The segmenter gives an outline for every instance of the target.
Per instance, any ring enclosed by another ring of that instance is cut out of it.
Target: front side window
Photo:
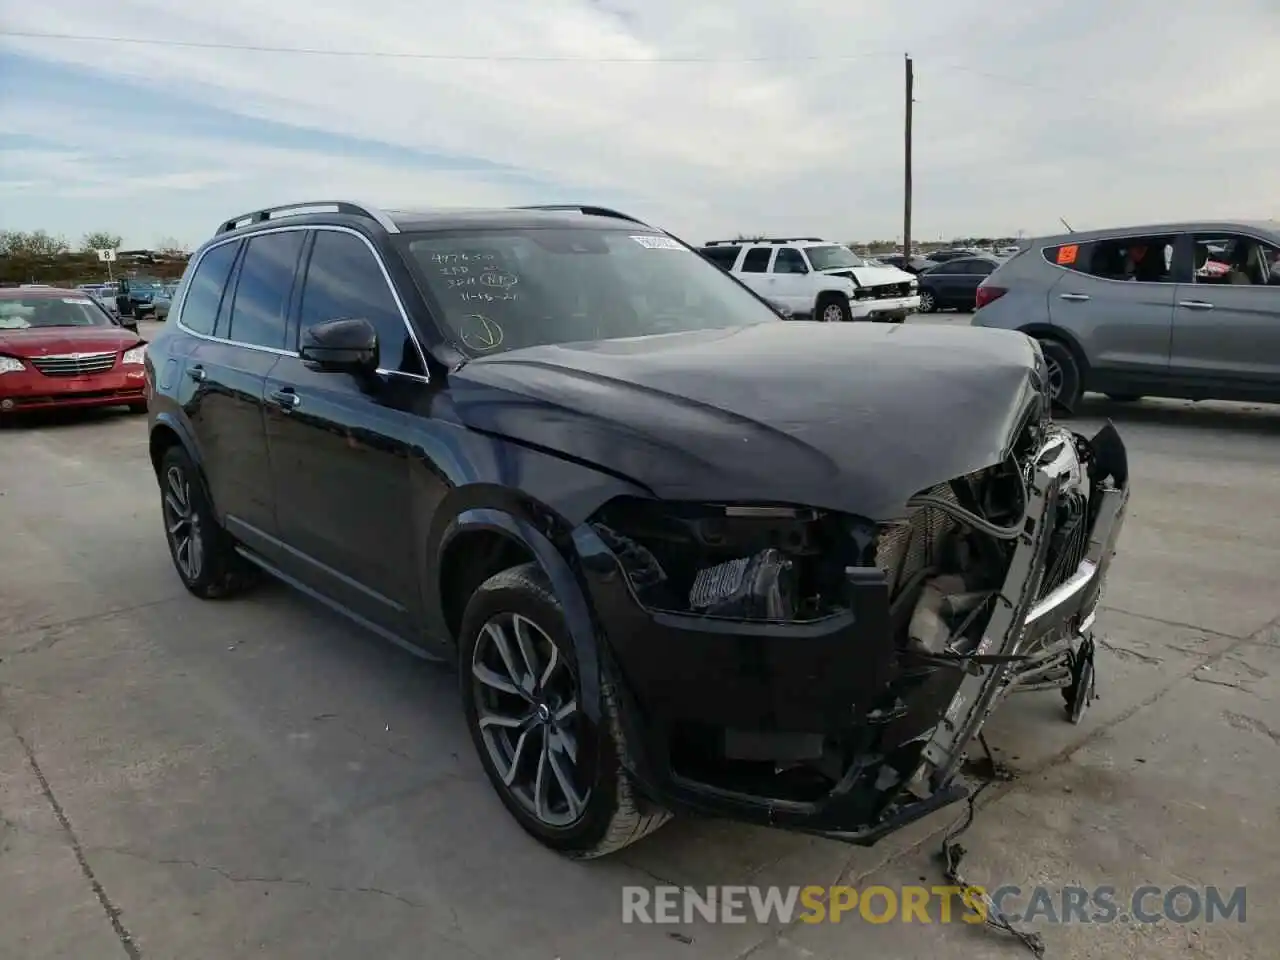
[[[76,293],[63,297],[11,297],[0,298],[0,330],[57,328],[62,327],[105,327],[113,325],[109,316],[90,297]]]
[[[369,320],[377,331],[379,347],[379,366],[385,369],[420,374],[425,373],[398,306],[373,252],[359,237],[343,232],[317,230],[302,292],[300,310],[300,329],[329,320],[363,318]]]
[[[1243,234],[1212,234],[1202,233],[1194,235],[1195,283],[1241,285],[1280,285],[1280,247]]]
[[[200,260],[191,278],[181,310],[180,323],[194,332],[206,335],[213,335],[221,300],[241,244],[237,241],[216,246],[208,250]]]
[[[866,262],[846,247],[835,244],[805,247],[805,251],[815,271],[822,271],[841,268],[854,268],[866,266]]]
[[[240,343],[280,349],[285,346],[286,313],[295,272],[305,236],[303,231],[294,230],[250,237],[240,271],[230,317],[230,327],[227,337]]]
[[[735,327],[781,321],[777,314],[715,265],[664,235],[581,228],[515,228],[409,235],[398,242],[451,338],[467,355],[478,356],[524,347]]]

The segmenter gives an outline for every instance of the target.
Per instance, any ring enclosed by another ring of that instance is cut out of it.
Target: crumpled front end
[[[1006,462],[938,485],[911,498],[909,516],[887,523],[783,504],[687,503],[640,499],[613,501],[576,532],[575,544],[604,639],[605,667],[613,673],[621,700],[630,771],[643,792],[667,805],[866,844],[967,794],[958,772],[967,749],[997,704],[1027,672],[1089,630],[1128,501],[1128,476],[1123,443],[1110,425],[1091,440],[1035,420],[1025,425]]]

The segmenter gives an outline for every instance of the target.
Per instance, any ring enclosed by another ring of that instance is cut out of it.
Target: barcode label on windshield
[[[638,235],[630,237],[635,241],[647,249],[664,250],[685,250],[683,246],[670,237],[658,235]]]

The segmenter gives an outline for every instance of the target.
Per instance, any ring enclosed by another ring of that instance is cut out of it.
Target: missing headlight
[[[638,600],[649,609],[753,620],[813,620],[847,608],[847,568],[874,564],[874,528],[854,518],[802,507],[764,504],[704,504],[621,498],[608,503],[592,520],[592,526],[619,561]]]

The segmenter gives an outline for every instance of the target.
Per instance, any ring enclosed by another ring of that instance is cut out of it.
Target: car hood
[[[827,275],[835,275],[855,278],[861,286],[873,286],[904,283],[916,279],[913,275],[896,267],[885,265],[883,266],[869,266],[850,268],[834,268],[830,270],[824,271]]]
[[[1032,339],[1013,331],[933,326],[780,322],[739,328],[523,349],[470,362],[449,377],[453,413],[464,425],[594,464],[634,480],[664,499],[782,503],[837,510],[880,521],[903,514],[907,498],[933,485],[998,462],[1006,456],[1029,403],[1040,394],[1042,359]]]
[[[0,329],[0,353],[23,358],[81,352],[86,353],[116,351],[127,349],[144,341],[136,334],[121,327],[50,327],[27,329]]]

